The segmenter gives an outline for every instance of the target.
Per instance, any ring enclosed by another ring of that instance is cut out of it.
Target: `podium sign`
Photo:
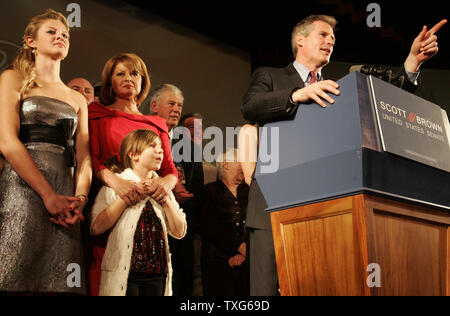
[[[375,80],[371,77],[369,77],[370,86],[372,94],[379,130],[383,150],[445,171],[450,172],[450,158],[449,129],[448,118],[446,112],[436,105],[423,99],[415,97],[411,94],[405,91],[396,88],[381,80]]]
[[[276,128],[278,133],[264,133],[260,134],[259,160],[254,174],[268,205],[267,211],[274,211],[368,192],[415,202],[441,208],[450,211],[450,156],[447,132],[449,128],[443,124],[442,110],[437,106],[376,78],[372,79],[358,72],[353,72],[338,81],[341,93],[338,97],[333,95],[335,103],[323,108],[317,104],[300,105],[294,120],[269,123],[264,126],[268,129]],[[263,158],[274,151],[279,153],[279,162],[277,171],[273,173],[264,172],[263,167],[266,163]],[[396,107],[397,113],[404,111],[406,118],[401,121],[402,127],[382,117],[385,114],[400,122],[400,118],[394,117],[392,105]],[[377,109],[380,116],[379,123],[386,123],[383,127],[384,145],[388,151],[384,151],[377,119]],[[416,113],[415,124],[408,120],[410,113]],[[406,127],[407,123],[414,128],[421,128],[424,134]],[[428,122],[436,124],[436,130],[428,127]],[[381,102],[392,111],[383,111]],[[374,106],[373,89],[378,109]],[[426,160],[426,163],[418,162],[418,158]],[[388,128],[397,128],[389,134]],[[425,125],[419,125],[418,120],[422,123],[425,118]],[[425,106],[426,111],[422,111],[421,106]],[[399,149],[401,144],[406,149]],[[408,154],[407,150],[416,154]]]

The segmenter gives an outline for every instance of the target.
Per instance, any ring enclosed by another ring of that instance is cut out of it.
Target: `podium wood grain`
[[[407,203],[362,194],[293,208],[271,213],[281,295],[449,295],[450,245],[449,229],[450,217],[448,213],[414,206]],[[377,263],[381,269],[380,277],[381,288],[369,288],[366,282],[369,276],[367,268],[370,263]]]

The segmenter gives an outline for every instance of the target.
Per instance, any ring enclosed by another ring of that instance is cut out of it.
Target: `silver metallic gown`
[[[85,285],[80,230],[78,225],[76,232],[70,232],[60,226],[53,224],[41,198],[17,174],[7,161],[0,178],[0,292],[36,292],[85,294]],[[26,143],[25,145],[39,169],[56,192],[61,195],[74,196],[74,185],[73,168],[67,166],[63,147],[49,143]],[[21,126],[29,124],[56,126],[60,120],[69,119],[74,121],[72,135],[74,135],[78,121],[77,115],[72,107],[65,102],[46,97],[34,96],[23,100],[20,108]]]

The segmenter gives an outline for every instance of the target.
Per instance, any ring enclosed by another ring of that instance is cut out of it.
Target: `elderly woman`
[[[202,270],[203,296],[249,296],[249,279],[247,263],[245,221],[249,187],[243,180],[243,173],[240,164],[237,160],[237,150],[232,150],[218,159],[218,172],[219,180],[206,186],[208,197],[202,210],[201,223],[201,230],[203,235],[202,244]]]
[[[153,179],[154,192],[151,196],[157,201],[163,201],[177,183],[178,174],[172,158],[166,121],[162,118],[154,115],[144,115],[139,111],[139,107],[147,96],[151,85],[146,66],[140,57],[134,54],[120,54],[109,59],[105,64],[102,75],[102,88],[100,94],[100,103],[94,101],[89,107],[89,121],[90,143],[94,174],[97,180],[98,186],[105,185],[111,188],[130,206],[145,198],[139,191],[138,185],[134,182],[122,179],[106,168],[105,163],[107,159],[118,154],[121,141],[129,133],[137,129],[151,129],[161,138],[164,157],[161,168],[158,173],[161,178]],[[100,268],[106,244],[106,235],[94,241],[93,256],[90,266],[89,276],[90,294],[97,295],[100,278]],[[91,190],[91,196],[97,193],[98,188]]]

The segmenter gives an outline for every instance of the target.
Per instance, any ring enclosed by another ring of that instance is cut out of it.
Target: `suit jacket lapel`
[[[285,69],[286,73],[289,77],[290,82],[291,81],[293,86],[296,86],[300,88],[303,88],[305,85],[303,81],[292,63],[290,63]]]

